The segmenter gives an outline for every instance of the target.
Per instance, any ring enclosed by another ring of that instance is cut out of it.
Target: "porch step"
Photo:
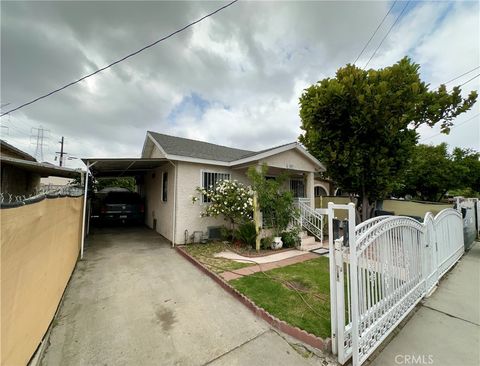
[[[303,251],[310,251],[318,249],[323,248],[322,243],[318,241],[316,241],[316,238],[312,236],[301,236],[301,244],[299,249]]]

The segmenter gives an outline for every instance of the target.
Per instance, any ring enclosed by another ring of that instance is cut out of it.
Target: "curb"
[[[180,247],[175,246],[176,251],[200,270],[211,278],[226,291],[245,306],[257,316],[265,321],[273,327],[304,343],[323,351],[331,352],[331,338],[323,339],[294,326],[291,325],[273,316],[264,309],[259,307],[253,302],[230,285],[219,276],[211,271]]]

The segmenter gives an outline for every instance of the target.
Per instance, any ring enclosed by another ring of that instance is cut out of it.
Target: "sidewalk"
[[[392,340],[370,364],[375,366],[402,365],[466,366],[480,366],[480,243],[476,242],[471,249],[459,262],[440,282],[439,286],[432,296],[424,301],[420,308]]]

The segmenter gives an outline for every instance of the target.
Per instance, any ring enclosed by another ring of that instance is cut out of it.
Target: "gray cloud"
[[[325,77],[332,76],[339,67],[353,61],[392,3],[386,2],[241,2],[185,32],[97,76],[2,119],[2,123],[10,127],[8,140],[29,151],[33,148],[29,143],[30,128],[42,125],[52,131],[48,158],[53,159],[57,136],[66,135],[68,152],[78,156],[139,156],[147,129],[251,149],[258,149],[295,140],[299,133],[298,98],[305,87]],[[15,106],[94,70],[180,27],[219,6],[221,2],[1,2],[1,100]],[[387,39],[372,63],[373,68],[385,66],[408,54],[423,65],[422,75],[434,85],[480,64],[478,30],[479,26],[478,3],[412,3],[410,10]],[[449,137],[434,138],[434,142],[446,140],[455,145],[475,148],[480,140],[477,121],[477,135],[460,127]],[[400,10],[387,19],[386,24],[358,64],[363,65]],[[201,107],[186,102],[193,95],[206,104]],[[436,130],[422,129],[424,137],[434,134]],[[479,112],[477,107],[464,118]],[[470,83],[469,88],[478,88],[478,83]]]

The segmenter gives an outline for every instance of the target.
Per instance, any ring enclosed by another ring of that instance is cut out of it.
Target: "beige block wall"
[[[26,365],[41,341],[56,311],[58,305],[78,258],[81,234],[83,198],[55,198],[20,207],[0,210],[1,233],[1,249],[0,253],[1,271],[1,365]]]
[[[269,157],[261,160],[260,164],[266,163],[268,166],[301,171],[306,172],[314,172],[318,168],[313,162],[306,158],[303,154],[296,150],[290,150]]]
[[[200,200],[193,204],[192,201],[192,196],[197,195],[196,188],[202,185],[202,171],[207,171],[223,173],[231,173],[231,180],[237,180],[242,183],[249,184],[248,178],[246,175],[246,169],[232,169],[225,167],[183,162],[176,162],[178,165],[178,178],[177,205],[176,214],[177,218],[176,227],[176,244],[185,244],[185,230],[188,230],[188,236],[192,235],[194,231],[201,231],[205,232],[209,226],[220,226],[229,224],[222,217],[214,218],[199,217],[204,208],[204,203]]]
[[[175,183],[175,171],[173,165],[167,161],[163,166],[153,170],[145,175],[145,192],[146,196],[145,215],[145,222],[148,227],[155,230],[164,237],[171,241],[173,237],[173,215]],[[163,173],[167,173],[168,186],[167,189],[167,202],[162,201],[162,191]],[[156,219],[156,226],[154,229],[154,219]]]
[[[449,208],[453,208],[453,204],[447,204],[427,202],[404,201],[400,200],[383,200],[383,210],[387,211],[391,211],[395,213],[395,215],[400,215],[417,216],[423,218],[427,212],[431,212],[434,216],[444,209]]]

